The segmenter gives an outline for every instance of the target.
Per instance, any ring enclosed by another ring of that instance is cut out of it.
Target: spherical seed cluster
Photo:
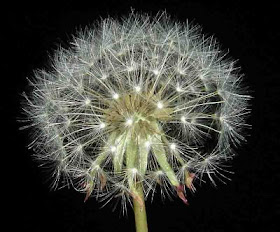
[[[249,111],[247,107],[248,96],[241,84],[242,77],[235,66],[235,62],[225,58],[226,54],[220,51],[217,41],[212,37],[205,37],[198,26],[174,22],[166,13],[162,13],[153,18],[147,15],[139,15],[132,13],[121,21],[109,18],[102,21],[94,28],[81,32],[74,38],[70,49],[59,48],[53,60],[53,69],[49,71],[40,70],[35,73],[34,81],[29,81],[34,90],[28,95],[24,94],[26,100],[23,108],[28,117],[28,127],[33,127],[34,140],[31,145],[42,163],[51,163],[54,173],[54,188],[59,182],[65,185],[73,185],[75,189],[86,193],[86,199],[91,195],[110,197],[132,198],[137,199],[136,183],[142,183],[145,195],[153,194],[158,184],[165,193],[175,192],[185,202],[184,190],[185,186],[194,192],[193,179],[203,180],[205,175],[215,184],[215,177],[221,179],[226,178],[223,171],[223,163],[233,155],[232,148],[243,140],[242,130],[246,125],[244,120]]]

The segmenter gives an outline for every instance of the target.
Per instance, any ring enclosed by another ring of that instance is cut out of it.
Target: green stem
[[[145,204],[144,195],[141,183],[138,183],[136,189],[137,197],[134,197],[133,200],[134,209],[135,219],[136,232],[148,232],[147,218],[146,213]]]

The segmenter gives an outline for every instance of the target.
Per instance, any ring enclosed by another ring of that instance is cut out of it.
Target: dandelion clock
[[[132,13],[120,20],[109,18],[98,21],[94,26],[78,32],[73,38],[69,49],[58,48],[51,60],[51,68],[47,70],[38,70],[34,72],[33,78],[29,78],[30,92],[23,94],[22,106],[25,116],[23,128],[28,128],[30,132],[30,147],[41,164],[51,166],[53,183],[52,188],[71,186],[76,190],[84,194],[86,202],[92,196],[106,204],[111,201],[121,200],[123,208],[132,205],[135,215],[136,232],[148,231],[145,205],[145,201],[157,194],[172,196],[182,200],[184,204],[188,205],[187,192],[195,192],[197,184],[209,181],[215,185],[217,180],[223,181],[227,178],[224,164],[233,157],[236,149],[245,139],[243,130],[247,125],[245,119],[249,112],[247,88],[242,84],[242,77],[235,61],[229,58],[227,53],[223,52],[215,38],[203,35],[199,26],[193,24],[174,21],[163,11],[154,17],[144,14]]]

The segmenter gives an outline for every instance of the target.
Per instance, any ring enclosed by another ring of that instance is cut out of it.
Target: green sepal
[[[122,170],[123,164],[123,160],[126,146],[127,140],[127,133],[122,133],[124,134],[120,135],[116,138],[116,143],[115,141],[116,147],[116,151],[114,152],[113,163],[115,173],[120,173]]]
[[[144,137],[139,137],[138,146],[139,151],[138,156],[139,156],[138,161],[138,168],[141,175],[145,175],[145,174],[147,170],[148,161],[148,157],[150,150],[150,146],[147,146],[146,143],[149,140],[142,138]],[[149,135],[148,138],[150,137]]]
[[[152,149],[156,159],[159,164],[161,168],[166,174],[168,178],[172,185],[177,186],[179,186],[179,182],[174,171],[173,170],[170,164],[168,163],[167,156],[163,141],[162,140],[162,134],[159,125],[156,125],[158,133],[154,134],[151,140],[152,140]]]

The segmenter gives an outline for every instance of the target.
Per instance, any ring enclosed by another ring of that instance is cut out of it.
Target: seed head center
[[[172,112],[171,108],[166,108],[162,101],[159,101],[159,97],[152,95],[148,93],[140,93],[142,94],[132,93],[118,96],[120,97],[114,101],[109,101],[108,108],[104,109],[104,113],[106,124],[107,125],[112,127],[112,129],[116,129],[123,132],[125,130],[133,128],[138,133],[142,132],[146,133],[155,129],[151,127],[151,122],[156,121],[165,121],[169,118],[170,120]]]

